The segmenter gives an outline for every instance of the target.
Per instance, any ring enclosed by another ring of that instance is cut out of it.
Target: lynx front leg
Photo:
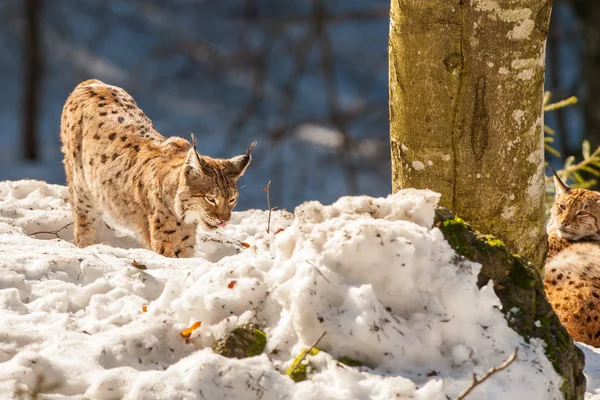
[[[72,204],[74,221],[74,237],[76,245],[82,248],[98,243],[97,236],[99,226],[102,220],[102,214],[95,206],[89,197],[84,194],[73,191]]]
[[[169,257],[185,258],[189,257],[193,257],[194,253],[196,233],[196,224],[186,224],[173,218],[162,215],[154,215],[150,222],[150,231],[151,249],[159,254]]]

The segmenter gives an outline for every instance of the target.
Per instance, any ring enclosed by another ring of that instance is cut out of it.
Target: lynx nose
[[[220,227],[225,227],[228,223],[230,221],[226,220],[218,220],[217,226]]]
[[[565,228],[570,226],[570,222],[569,222],[565,220],[561,221],[561,227]]]

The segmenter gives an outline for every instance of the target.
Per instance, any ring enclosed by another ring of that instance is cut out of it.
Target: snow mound
[[[538,340],[526,342],[508,326],[491,285],[478,289],[475,282],[481,265],[460,260],[437,229],[432,226],[438,195],[430,191],[404,190],[387,198],[345,197],[328,207],[312,201],[297,208],[294,214],[273,211],[268,234],[268,212],[253,210],[235,213],[231,224],[216,235],[198,234],[199,258],[170,259],[141,248],[135,239],[109,225],[101,233],[103,243],[80,250],[72,242],[71,221],[67,188],[35,181],[0,182],[0,398],[10,398],[29,391],[54,394],[52,398],[137,399],[163,398],[202,399],[443,399],[456,397],[470,383],[473,371],[480,376],[491,367],[500,364],[518,347],[518,358],[507,369],[492,376],[472,392],[469,399],[543,398],[560,398],[561,380],[544,355],[544,343]],[[268,337],[264,354],[241,360],[224,358],[211,351],[211,346],[239,325],[249,322],[259,325]],[[317,347],[323,351],[312,358],[310,379],[297,384],[284,374],[294,358],[326,331]],[[364,363],[363,367],[352,368],[335,361],[342,355]],[[202,322],[187,341],[179,333],[195,322]]]

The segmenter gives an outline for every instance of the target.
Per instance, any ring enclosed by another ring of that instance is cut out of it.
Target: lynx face
[[[575,241],[583,239],[592,239],[596,240],[600,239],[600,193],[594,191],[583,189],[572,189],[563,183],[559,178],[555,176],[556,196],[555,201],[552,207],[550,220],[548,226],[549,233],[551,231],[560,237],[568,240]]]
[[[194,147],[189,150],[186,162],[182,169],[180,176],[179,188],[175,200],[175,208],[179,218],[186,223],[198,222],[205,230],[214,230],[226,226],[230,219],[231,213],[238,200],[237,179],[243,175],[251,160],[250,153],[254,147],[254,142],[248,149],[246,154],[229,159],[216,159],[200,156]]]

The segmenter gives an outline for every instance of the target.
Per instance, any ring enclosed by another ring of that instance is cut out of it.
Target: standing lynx
[[[237,181],[249,165],[255,142],[250,145],[245,154],[228,159],[215,159],[197,154],[195,147],[182,138],[174,137],[167,139],[161,135],[127,92],[120,88],[108,85],[98,80],[88,80],[78,85],[71,94],[64,105],[61,122],[61,136],[65,170],[72,203],[75,242],[80,248],[97,243],[97,233],[104,214],[113,220],[136,231],[145,247],[168,257],[193,257],[197,224],[206,230],[214,230],[227,224],[238,198]]]
[[[555,173],[556,196],[547,228],[549,239],[549,250],[548,259],[544,269],[544,286],[547,298],[562,323],[574,339],[596,347],[600,345],[600,192],[582,189],[572,189],[563,183]]]

